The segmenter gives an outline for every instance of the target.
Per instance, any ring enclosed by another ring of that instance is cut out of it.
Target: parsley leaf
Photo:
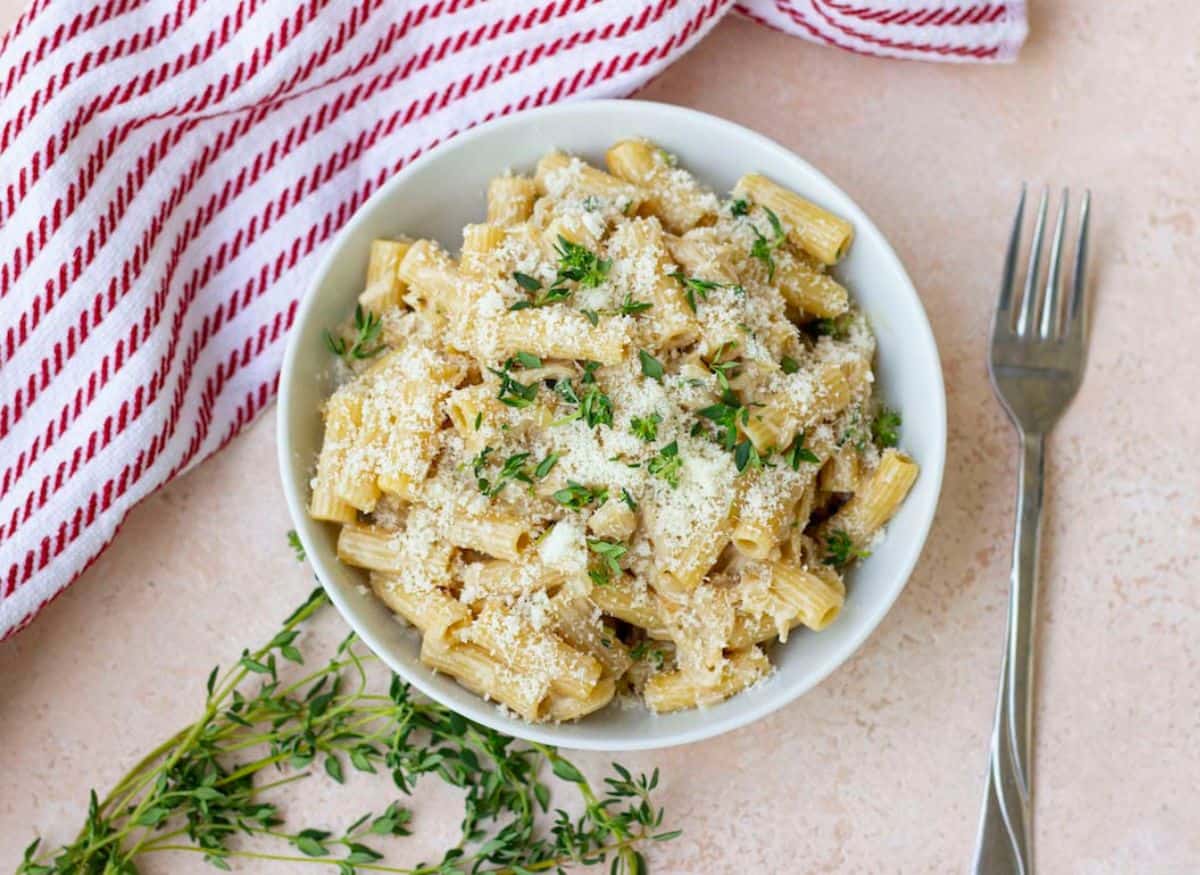
[[[635,417],[631,419],[630,431],[635,436],[645,442],[651,442],[657,439],[657,427],[662,421],[662,417],[656,412],[655,412],[646,417]]]
[[[797,361],[789,356],[783,355],[781,362],[781,368],[784,374],[793,374],[799,371],[799,363]]]
[[[850,535],[844,530],[838,529],[829,534],[825,541],[826,553],[824,563],[841,569],[855,559],[864,558],[870,555],[869,551],[856,547]]]
[[[902,422],[900,414],[896,411],[883,406],[878,412],[871,425],[872,434],[880,447],[893,447],[897,446],[899,438],[898,430]]]
[[[621,500],[628,506],[631,511],[637,511],[638,504],[626,488],[622,487],[621,492]]]
[[[677,441],[674,441],[659,449],[658,454],[647,462],[647,469],[651,474],[664,480],[673,488],[678,488],[682,459],[679,455]]]
[[[750,205],[748,200],[743,198],[738,198],[730,202],[730,212],[732,216],[739,217],[745,216],[749,213]]]
[[[664,375],[664,368],[661,362],[652,355],[644,350],[639,349],[638,354],[641,366],[641,371],[643,375],[661,383]]]
[[[594,309],[586,308],[581,308],[580,312],[584,315],[593,326],[598,326],[599,314]]]

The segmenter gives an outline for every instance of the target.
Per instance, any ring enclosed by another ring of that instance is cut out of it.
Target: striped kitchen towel
[[[21,628],[105,549],[134,503],[220,448],[271,403],[287,331],[321,248],[375,189],[432,145],[489,119],[558,100],[627,95],[682,55],[731,10],[790,34],[864,53],[914,59],[965,61],[1012,60],[1026,33],[1024,2],[952,0],[660,0],[636,2],[581,0],[340,0],[34,0],[0,44],[0,638]]]

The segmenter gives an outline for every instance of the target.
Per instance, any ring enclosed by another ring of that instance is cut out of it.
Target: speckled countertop
[[[1127,3],[1062,0],[1033,3],[1031,39],[1018,65],[997,68],[938,66],[875,60],[818,48],[732,18],[644,92],[643,97],[692,106],[756,128],[790,146],[845,187],[890,236],[923,296],[942,353],[949,401],[950,448],[940,511],[921,562],[897,605],[861,651],[816,690],[755,726],[698,745],[621,757],[632,766],[663,769],[662,801],[685,837],[653,849],[658,875],[758,872],[962,872],[972,849],[1001,648],[1014,482],[1014,437],[988,386],[983,363],[984,342],[1010,216],[1021,179],[1091,186],[1095,193],[1094,257],[1096,306],[1090,373],[1051,444],[1036,755],[1036,830],[1039,866],[1046,873],[1200,872],[1200,405],[1192,395],[1200,379],[1200,7],[1188,0]],[[265,636],[313,583],[284,543],[288,520],[275,470],[272,411],[221,454],[137,507],[109,552],[27,630],[0,650],[0,868],[12,867],[36,829],[51,840],[67,839],[82,820],[88,787],[108,787],[133,761],[195,713],[206,668]],[[317,780],[289,810],[319,823],[354,816],[382,789],[362,781],[338,792]],[[458,801],[440,790],[419,796],[412,859],[429,855],[457,830]],[[212,871],[165,859],[146,873]],[[16,17],[17,3],[0,0],[0,25]],[[319,625],[329,639],[340,632],[332,614]],[[578,762],[599,768],[608,757],[579,755]]]

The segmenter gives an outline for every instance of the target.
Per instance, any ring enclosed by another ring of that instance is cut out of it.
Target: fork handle
[[[1044,435],[1022,434],[1006,646],[991,745],[987,789],[977,845],[974,869],[975,875],[1032,875],[1033,865],[1030,816],[1032,796],[1030,753],[1033,709],[1034,627],[1037,592],[1041,521],[1044,493]]]

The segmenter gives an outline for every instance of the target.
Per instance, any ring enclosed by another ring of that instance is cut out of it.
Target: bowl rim
[[[751,724],[791,703],[821,683],[853,655],[882,622],[906,586],[922,554],[941,499],[947,440],[945,383],[938,346],[921,298],[890,242],[853,198],[821,171],[782,144],[743,125],[696,109],[651,101],[631,99],[596,99],[553,104],[493,119],[440,142],[392,176],[362,203],[330,242],[301,300],[289,333],[280,372],[276,416],[277,460],[288,510],[312,568],[327,595],[344,620],[388,668],[427,697],[473,721],[525,741],[587,750],[626,751],[669,748],[714,737]],[[793,163],[847,200],[861,216],[855,227],[870,229],[882,244],[881,254],[916,305],[916,318],[905,329],[917,335],[912,340],[932,351],[937,386],[932,386],[934,457],[922,460],[922,478],[934,480],[932,497],[916,525],[906,560],[891,570],[892,583],[885,597],[874,601],[856,629],[821,669],[804,676],[804,680],[755,702],[746,698],[742,707],[688,729],[606,744],[604,738],[565,738],[554,723],[533,724],[505,714],[481,696],[468,710],[444,700],[428,679],[410,671],[358,618],[358,610],[331,580],[321,548],[305,536],[308,525],[318,525],[307,517],[307,499],[296,486],[291,434],[287,426],[299,353],[299,329],[316,303],[317,292],[350,237],[379,203],[389,199],[427,164],[452,151],[471,149],[475,142],[499,130],[562,115],[615,112],[628,114],[649,113],[714,125],[767,150],[779,163]]]

